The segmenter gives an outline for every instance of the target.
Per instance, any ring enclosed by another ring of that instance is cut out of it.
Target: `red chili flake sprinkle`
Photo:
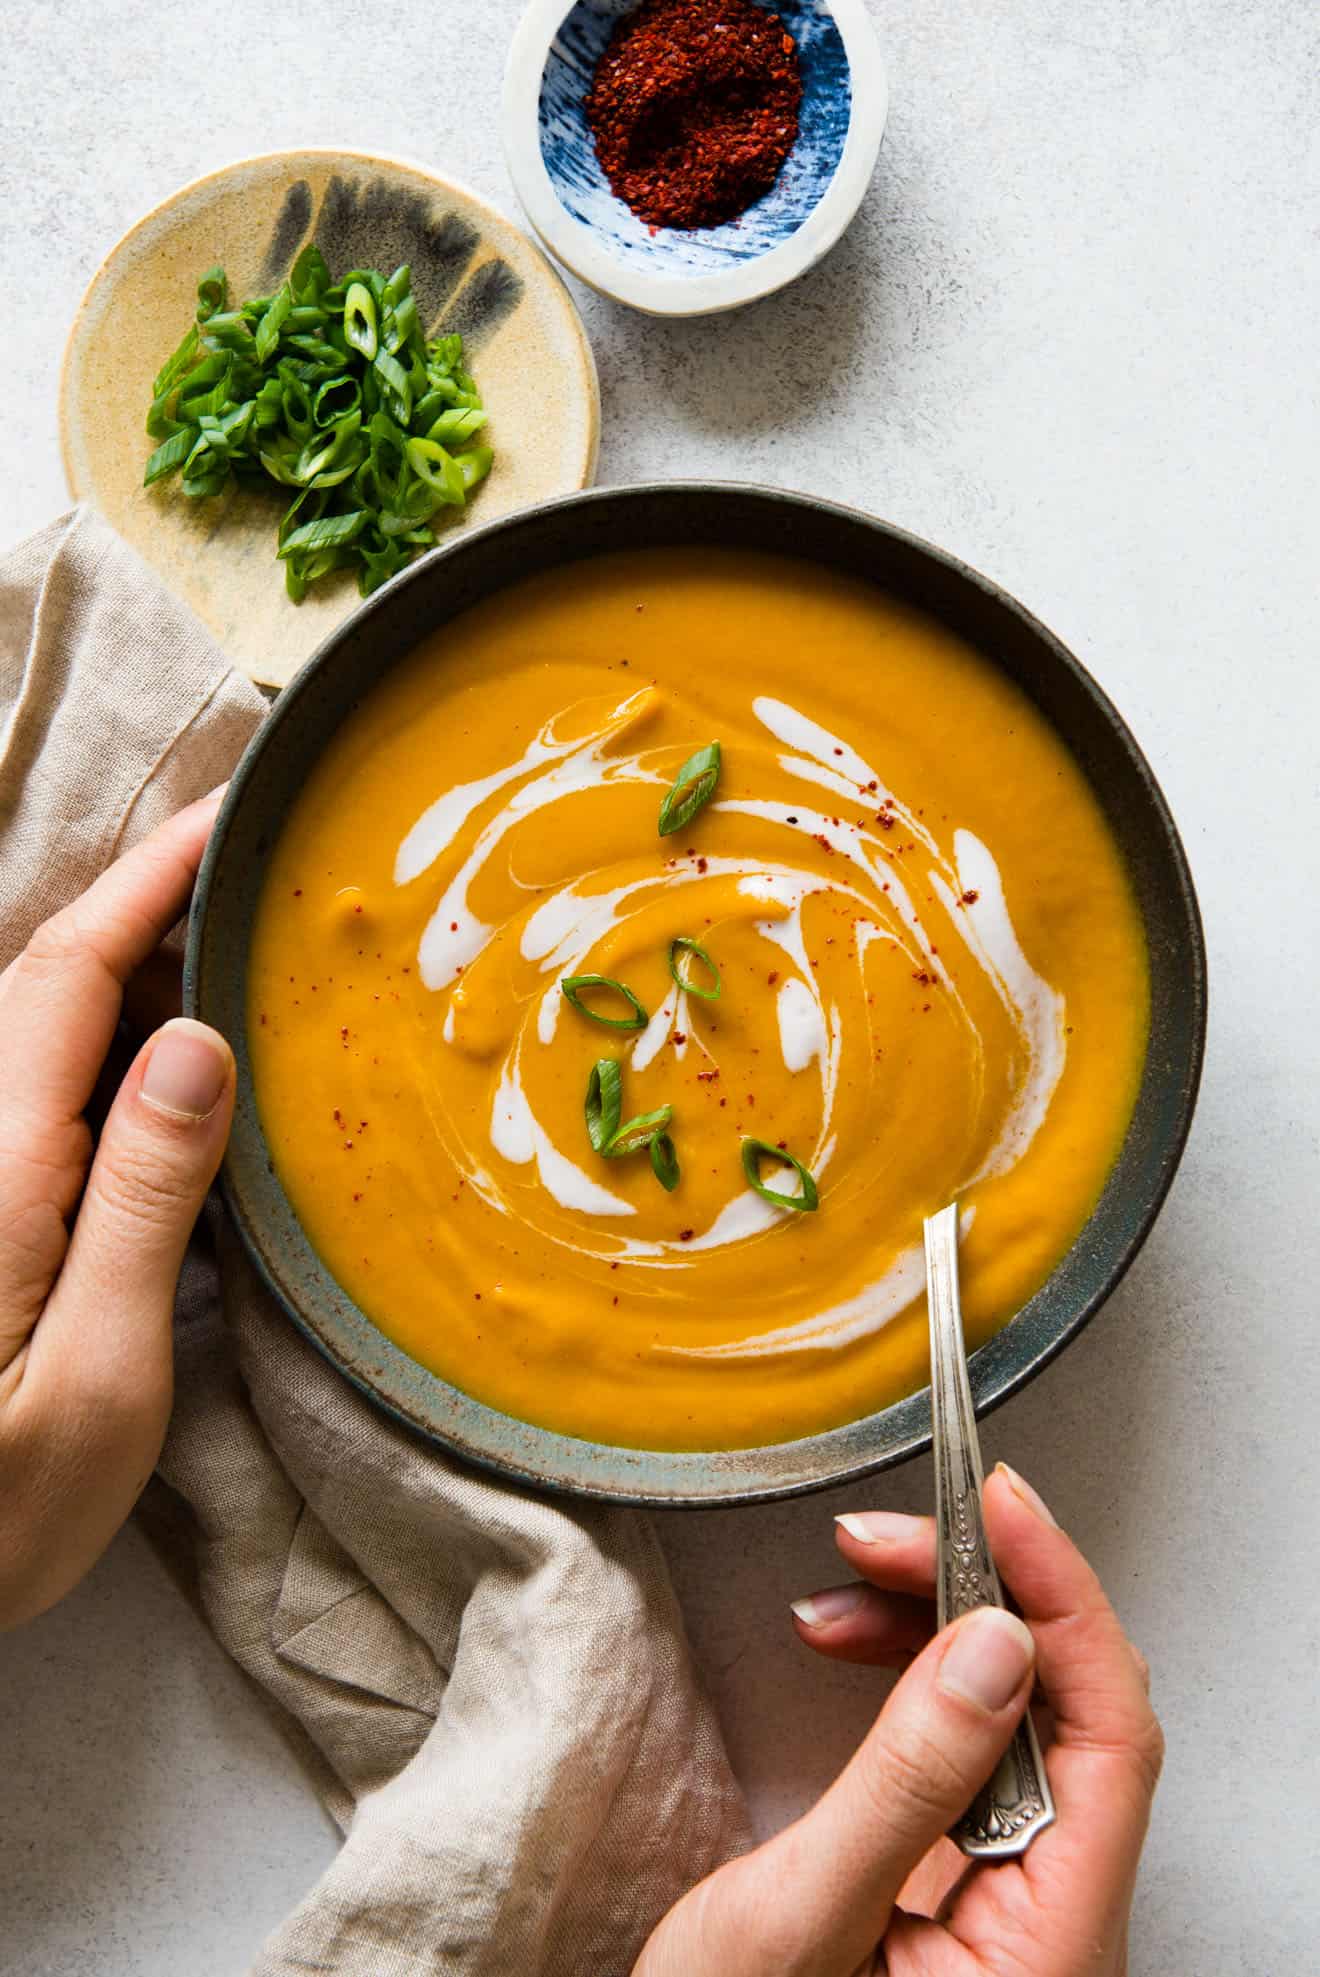
[[[450,923],[450,932],[458,932],[458,924],[456,921]]]
[[[687,1040],[687,1033],[676,1031],[673,1033],[672,1040],[675,1045],[685,1044]]]
[[[354,1202],[358,1202],[363,1198],[362,1191],[357,1191],[352,1194],[352,1199]]]
[[[873,779],[864,786],[868,793],[874,793],[878,788],[878,780]]]
[[[888,830],[892,829],[895,821],[892,815],[884,810],[880,810],[876,816],[876,820],[884,830]]]
[[[975,904],[979,897],[979,892],[975,889],[969,889],[964,892],[959,901],[960,905],[965,907]]]
[[[617,1306],[619,1303],[619,1297],[616,1293],[612,1299],[613,1306]]]
[[[618,24],[598,64],[586,102],[586,114],[603,170],[615,194],[650,228],[708,226],[735,219],[770,189],[797,137],[802,88],[796,46],[776,15],[748,0],[647,0]]]
[[[343,1127],[343,1120],[340,1108],[335,1108],[332,1113],[332,1117],[337,1126]]]
[[[261,1026],[266,1026],[268,1022],[268,1018],[265,1012],[260,1013],[259,1021]]]
[[[691,1228],[679,1232],[679,1240],[685,1242],[692,1240],[695,1234],[695,1230]]]
[[[775,985],[779,979],[779,975],[778,971],[771,971],[767,977],[767,984],[771,986]]]
[[[347,1044],[349,1033],[348,1028],[345,1026],[340,1029],[341,1040],[346,1044]]]
[[[842,756],[844,752],[843,747],[835,746],[833,751],[836,756]]]
[[[933,1005],[928,1003],[924,1005],[923,1004],[922,1013],[928,1013]]]
[[[474,1292],[474,1297],[475,1301],[481,1301],[482,1294],[480,1293]]]
[[[621,1266],[617,1260],[611,1262],[610,1266],[611,1270],[617,1270]]]
[[[721,1097],[719,1101],[720,1108],[724,1108],[727,1104],[727,1098]]]
[[[814,840],[820,844],[827,852],[833,854],[834,848],[829,839],[824,833],[813,833]]]
[[[704,856],[700,856],[696,862],[698,873],[705,874],[708,869],[708,859]]]
[[[302,888],[295,888],[292,895],[296,898],[302,896]]]
[[[712,1082],[718,1079],[719,1075],[718,1069],[696,1073],[697,1081],[708,1082]]]
[[[912,979],[922,985],[928,985],[930,980],[930,974],[925,970],[913,971]]]
[[[748,1093],[746,1100],[748,1107],[754,1109],[756,1101],[754,1095]]]
[[[778,1150],[787,1150],[787,1140],[782,1139],[776,1142],[776,1146]]]

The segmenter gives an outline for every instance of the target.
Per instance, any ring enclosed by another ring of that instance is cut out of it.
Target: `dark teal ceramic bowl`
[[[1205,956],[1196,900],[1179,836],[1148,765],[1116,711],[1077,660],[1012,598],[962,564],[884,522],[801,496],[741,485],[674,484],[601,491],[570,498],[469,533],[399,576],[336,631],[282,696],[237,768],[202,867],[191,924],[186,969],[186,1008],[227,1035],[238,1057],[238,1105],[223,1178],[229,1206],[259,1271],[294,1323],[368,1396],[419,1432],[468,1460],[545,1488],[659,1505],[705,1505],[763,1500],[837,1484],[900,1462],[930,1446],[928,1391],[837,1429],[788,1443],[725,1452],[678,1454],[595,1444],[549,1432],[494,1411],[428,1372],[385,1339],[335,1281],[309,1244],[272,1169],[256,1109],[244,1033],[246,951],[268,858],[290,806],[322,748],[385,672],[441,624],[517,579],[609,550],[676,544],[721,545],[790,554],[873,582],[936,617],[1002,668],[1043,712],[1086,772],[1127,862],[1144,921],[1151,965],[1151,1032],[1139,1098],[1120,1155],[1090,1220],[1052,1276],[1009,1325],[970,1358],[977,1411],[991,1409],[1044,1367],[1098,1310],[1140,1249],[1168,1190],[1189,1130],[1201,1067],[1206,1009]]]

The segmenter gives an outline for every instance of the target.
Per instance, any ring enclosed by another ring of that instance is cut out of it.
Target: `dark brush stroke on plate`
[[[506,261],[498,257],[483,265],[462,288],[443,326],[462,335],[466,354],[478,350],[516,309],[523,293],[523,281]]]
[[[482,240],[478,230],[454,212],[438,212],[431,198],[378,176],[364,183],[335,175],[329,181],[316,222],[316,237],[336,277],[354,266],[377,268],[388,275],[397,264],[408,263],[412,271],[412,287],[423,323],[435,323],[456,291]]]
[[[290,186],[286,194],[266,251],[261,270],[262,287],[272,287],[286,275],[306,234],[312,213],[312,196],[310,184],[303,178]]]

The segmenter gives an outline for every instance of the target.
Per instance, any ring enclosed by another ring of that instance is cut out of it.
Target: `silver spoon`
[[[937,1608],[939,1628],[977,1607],[1006,1604],[985,1535],[981,1503],[983,1471],[971,1397],[959,1299],[957,1206],[952,1203],[924,1223],[932,1372],[932,1405],[936,1492],[937,1552]],[[950,1833],[961,1852],[976,1859],[1003,1860],[1022,1856],[1038,1833],[1054,1823],[1055,1811],[1035,1730],[1028,1712],[991,1779]]]

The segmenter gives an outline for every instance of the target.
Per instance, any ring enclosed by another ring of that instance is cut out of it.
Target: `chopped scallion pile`
[[[226,272],[212,267],[199,281],[196,320],[155,379],[146,432],[159,443],[145,466],[147,487],[178,472],[184,493],[195,499],[270,480],[296,491],[276,538],[290,598],[299,603],[311,583],[338,568],[354,568],[364,597],[437,541],[432,522],[440,511],[463,508],[492,465],[491,447],[474,439],[487,420],[474,380],[462,366],[461,336],[425,337],[405,264],[387,279],[377,271],[354,269],[336,283],[316,245],[304,247],[281,290],[230,309]]]

